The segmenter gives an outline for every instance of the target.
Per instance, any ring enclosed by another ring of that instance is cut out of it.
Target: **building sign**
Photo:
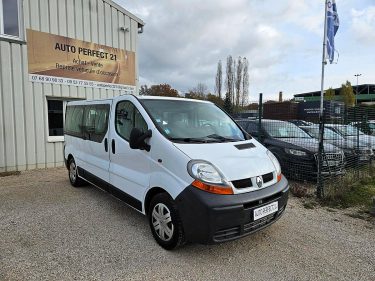
[[[35,82],[61,84],[88,87],[120,90],[132,93],[135,91],[136,80],[135,77],[135,53],[133,52],[101,45],[97,44],[28,29],[27,32],[28,57],[29,80]]]

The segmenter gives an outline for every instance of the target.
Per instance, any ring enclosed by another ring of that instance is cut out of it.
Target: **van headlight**
[[[281,171],[281,167],[279,162],[272,152],[268,150],[267,149],[267,154],[272,162],[276,170],[277,180],[278,183],[281,180],[282,176]]]
[[[191,184],[195,187],[208,192],[218,194],[233,194],[233,190],[229,183],[226,180],[219,170],[212,164],[206,161],[202,160],[192,160],[187,164],[187,169],[190,176],[196,180]]]

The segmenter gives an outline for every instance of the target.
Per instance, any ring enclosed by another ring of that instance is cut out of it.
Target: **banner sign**
[[[28,29],[27,34],[28,58],[29,79],[33,82],[60,84],[86,87],[112,89],[125,91],[131,93],[135,91],[136,80],[135,77],[135,53],[133,52],[101,45],[97,44]]]

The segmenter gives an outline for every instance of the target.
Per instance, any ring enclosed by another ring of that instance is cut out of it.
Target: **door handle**
[[[109,139],[105,138],[104,143],[105,152],[108,152],[108,140]]]
[[[112,153],[115,154],[115,141],[113,138],[111,144]]]

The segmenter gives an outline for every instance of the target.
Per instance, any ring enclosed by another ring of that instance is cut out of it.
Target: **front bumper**
[[[289,187],[286,178],[282,177],[281,181],[269,187],[256,191],[246,193],[231,195],[222,195],[212,194],[198,189],[192,186],[187,187],[176,199],[176,202],[182,222],[185,233],[185,237],[187,241],[196,243],[211,244],[233,240],[250,234],[266,227],[280,218],[284,211],[288,200]],[[278,211],[263,218],[254,221],[254,209],[278,201]]]

